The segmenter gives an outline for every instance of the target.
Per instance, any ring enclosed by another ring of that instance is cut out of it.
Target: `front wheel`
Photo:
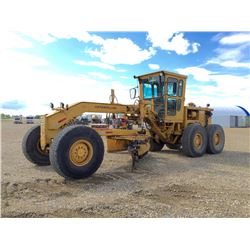
[[[51,164],[58,174],[66,178],[81,179],[86,178],[90,176],[97,171],[101,164],[103,160],[104,152],[104,145],[102,140],[100,136],[96,131],[91,128],[80,125],[73,125],[62,130],[58,134],[54,139],[50,148],[50,158]]]
[[[43,166],[50,165],[49,154],[47,150],[42,150],[40,146],[40,124],[29,129],[25,135],[22,142],[22,150],[25,157],[31,162],[36,164],[40,166]]]

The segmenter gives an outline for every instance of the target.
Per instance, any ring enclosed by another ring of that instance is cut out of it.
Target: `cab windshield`
[[[164,76],[160,76],[160,75],[158,76],[149,77],[147,78],[142,80],[143,88],[143,95],[144,99],[151,99],[157,97],[162,97],[164,94]]]

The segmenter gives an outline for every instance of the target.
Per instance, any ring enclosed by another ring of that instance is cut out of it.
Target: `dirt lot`
[[[250,129],[226,129],[226,145],[223,153],[219,155],[205,155],[200,158],[189,158],[176,151],[165,148],[160,153],[150,153],[137,165],[137,169],[134,173],[130,173],[130,157],[127,153],[111,154],[106,153],[101,167],[92,177],[86,180],[70,181],[64,179],[54,172],[51,166],[41,167],[36,166],[26,160],[21,151],[21,141],[24,134],[31,125],[15,125],[10,122],[2,122],[2,144],[1,211],[2,217],[250,217],[250,147],[249,143]]]

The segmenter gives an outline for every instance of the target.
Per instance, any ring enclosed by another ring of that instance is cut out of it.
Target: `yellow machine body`
[[[135,77],[139,82],[139,86],[131,90],[139,89],[139,96],[135,95],[136,101],[134,105],[127,105],[115,103],[116,98],[113,90],[111,90],[110,103],[81,102],[62,108],[55,108],[53,113],[46,115],[41,118],[41,128],[40,143],[43,150],[49,147],[53,139],[61,129],[73,123],[76,118],[86,112],[121,114],[129,115],[138,124],[142,122],[147,123],[151,128],[147,131],[156,142],[161,141],[172,144],[180,143],[181,136],[185,127],[193,123],[198,123],[205,126],[211,123],[211,113],[212,109],[207,107],[196,107],[193,103],[184,107],[186,86],[186,76],[166,71],[160,71]],[[137,130],[115,129],[102,130],[96,129],[102,136],[106,136],[108,140],[108,151],[111,152],[125,150],[130,139],[138,135],[144,139],[148,139],[149,135],[139,135]],[[126,135],[126,138],[119,138]]]
[[[51,103],[52,113],[42,116],[40,126],[35,126],[28,131],[22,141],[23,152],[28,160],[39,165],[47,165],[51,164],[57,173],[66,178],[89,178],[100,166],[104,156],[104,143],[100,136],[106,137],[106,148],[109,153],[127,150],[132,157],[132,170],[137,161],[142,158],[150,151],[160,151],[165,145],[171,149],[180,150],[189,157],[199,157],[206,153],[217,154],[223,151],[225,139],[223,128],[217,124],[211,124],[212,109],[208,107],[198,107],[193,103],[184,106],[187,76],[167,71],[159,71],[134,77],[138,82],[138,86],[130,90],[130,97],[135,100],[133,105],[119,104],[113,89],[108,103],[86,102],[79,102],[72,105],[65,105],[61,103],[60,107],[56,108]],[[108,124],[100,124],[101,119],[96,119],[97,123],[85,126],[77,124],[77,118],[86,112],[97,113],[105,113],[111,115],[113,122],[113,127]]]

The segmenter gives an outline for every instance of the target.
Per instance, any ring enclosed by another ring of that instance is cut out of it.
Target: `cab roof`
[[[186,79],[187,77],[188,76],[176,73],[163,70],[164,71],[158,71],[145,74],[144,75],[134,76],[134,78],[141,78],[147,76],[156,75],[162,73],[165,75],[177,76],[175,77],[177,77]]]

